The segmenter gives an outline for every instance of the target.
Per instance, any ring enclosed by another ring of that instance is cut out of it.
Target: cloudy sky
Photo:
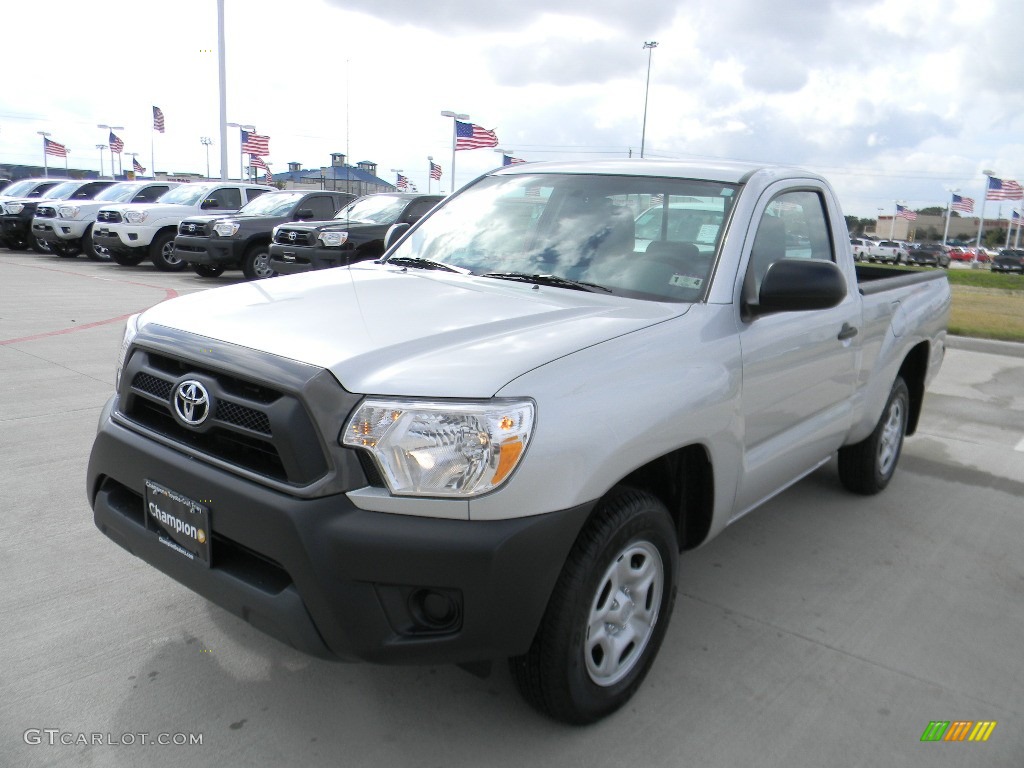
[[[227,120],[250,124],[271,137],[269,162],[275,171],[296,160],[306,169],[327,165],[331,151],[378,163],[379,175],[392,182],[397,168],[426,190],[428,155],[443,167],[442,189],[451,190],[451,121],[438,113],[452,109],[497,132],[502,146],[524,160],[607,158],[639,153],[648,57],[644,41],[658,41],[652,57],[645,155],[660,158],[730,158],[805,166],[830,177],[847,212],[866,217],[892,211],[896,198],[915,208],[945,204],[953,187],[980,201],[984,168],[1003,178],[1024,180],[1024,0],[680,0],[524,0],[500,4],[466,0],[226,0]],[[151,168],[151,105],[164,109],[168,131],[155,137],[155,165],[161,171],[206,173],[205,135],[219,143],[216,0],[48,0],[45,6],[16,3],[3,10],[5,83],[0,88],[0,163],[42,163],[40,130],[70,148],[70,166],[98,169],[104,124],[124,126],[125,149]],[[483,149],[456,153],[456,187],[500,163],[499,154]],[[228,129],[229,172],[239,174],[238,131]],[[211,172],[220,174],[220,148],[210,150]]]

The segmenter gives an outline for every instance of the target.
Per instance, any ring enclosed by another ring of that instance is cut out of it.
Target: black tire
[[[192,263],[191,266],[193,270],[198,276],[206,278],[216,278],[223,274],[225,268],[220,265],[211,265]]]
[[[28,240],[24,235],[17,234],[6,235],[5,242],[7,248],[13,251],[23,251],[29,249],[29,244]]]
[[[32,250],[39,254],[53,254],[49,243],[38,238],[33,235],[29,235],[29,244]]]
[[[246,252],[242,261],[242,270],[245,277],[249,280],[262,279],[274,276],[276,274],[270,266],[269,244],[263,243],[251,246]]]
[[[111,260],[122,266],[135,266],[141,263],[145,258],[145,254],[117,252],[111,251],[110,256]]]
[[[884,409],[873,432],[859,443],[841,448],[838,454],[838,468],[841,482],[850,491],[864,495],[877,494],[887,486],[896,470],[906,432],[910,401],[908,388],[903,378],[897,376]]]
[[[106,261],[110,260],[110,253],[105,249],[101,250],[95,245],[92,235],[92,224],[85,231],[81,240],[81,250],[87,258],[92,261]]]
[[[170,230],[158,234],[151,243],[149,249],[149,256],[155,267],[159,270],[165,272],[180,272],[188,268],[188,262],[173,256],[175,232]]]
[[[51,243],[50,248],[52,253],[61,258],[73,258],[77,257],[79,250],[77,246],[74,246],[63,243]]]
[[[557,582],[535,638],[527,654],[509,659],[509,667],[519,690],[532,707],[557,720],[573,724],[589,724],[615,711],[629,700],[645,678],[664,637],[675,600],[678,547],[674,527],[665,506],[654,496],[634,489],[618,488],[605,497],[575,542]]]

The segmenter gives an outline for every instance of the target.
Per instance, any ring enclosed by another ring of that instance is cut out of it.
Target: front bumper
[[[96,526],[113,541],[191,589],[262,630],[301,651],[324,658],[394,663],[462,663],[525,653],[531,643],[563,563],[594,504],[532,517],[489,522],[403,516],[357,509],[344,493],[309,499],[293,497],[202,463],[112,421],[110,400],[90,456],[87,485]],[[144,524],[144,485],[146,478],[209,505],[212,543],[210,568],[196,564],[164,546]]]
[[[87,221],[68,220],[57,218],[34,218],[32,225],[32,232],[35,237],[45,242],[52,243],[72,243],[80,240],[91,222]]]
[[[31,220],[23,217],[18,214],[6,214],[0,217],[0,237],[10,237],[16,239],[20,239],[28,237],[31,227]]]
[[[156,232],[150,228],[123,224],[106,224],[97,222],[93,229],[93,241],[95,245],[104,247],[113,252],[130,254],[147,250]]]
[[[371,254],[361,254],[353,247],[325,247],[295,246],[272,243],[269,250],[271,268],[279,274],[293,274],[348,265],[376,257]]]
[[[180,234],[175,236],[173,256],[184,261],[191,263],[215,266],[229,266],[240,262],[242,254],[238,252],[239,241],[223,238],[200,237]]]

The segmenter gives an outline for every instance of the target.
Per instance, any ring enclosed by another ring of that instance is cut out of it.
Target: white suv
[[[43,201],[37,208],[32,221],[32,234],[39,240],[48,243],[51,251],[60,257],[73,257],[83,252],[90,260],[101,260],[106,254],[94,246],[92,234],[97,212],[113,203],[139,203],[155,201],[179,183],[162,181],[152,182],[131,181],[115,184],[103,190],[93,200],[57,201]]]
[[[148,257],[159,270],[172,272],[184,270],[189,265],[173,255],[173,244],[178,224],[186,217],[202,213],[213,214],[226,214],[235,212],[247,202],[268,191],[274,191],[273,187],[241,183],[219,182],[206,182],[194,184],[184,184],[168,192],[155,203],[137,203],[101,208],[93,228],[93,240],[96,246],[107,248],[113,261],[124,266],[135,266]]]

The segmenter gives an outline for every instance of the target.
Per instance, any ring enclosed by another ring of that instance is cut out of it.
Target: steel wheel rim
[[[269,252],[262,252],[255,255],[253,262],[253,271],[256,276],[262,278],[268,277],[272,275],[273,271],[270,266],[270,261]]]
[[[635,669],[653,635],[658,619],[665,582],[664,564],[658,549],[648,541],[630,542],[620,551],[599,581],[588,615],[584,654],[587,672],[592,682],[601,687],[611,686],[621,681]]]
[[[903,402],[898,399],[891,404],[885,424],[882,430],[878,456],[878,469],[883,476],[887,475],[894,467],[899,449],[903,430]]]
[[[173,255],[174,247],[174,243],[172,239],[162,247],[162,255],[165,262],[170,265],[176,266],[183,263],[181,259]]]

